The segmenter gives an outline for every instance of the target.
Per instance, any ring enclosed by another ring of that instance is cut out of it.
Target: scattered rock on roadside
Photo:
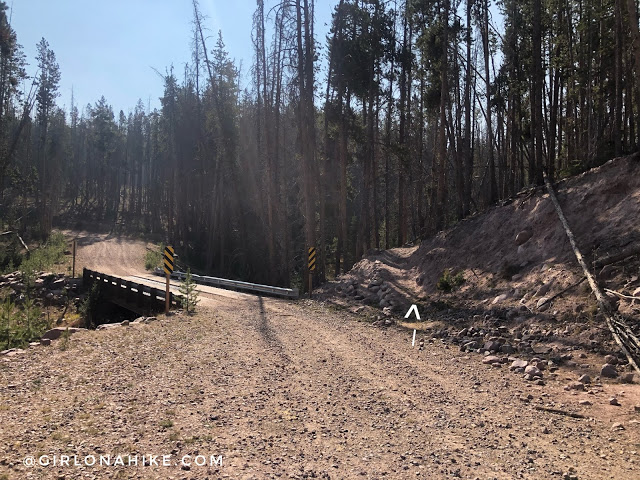
[[[625,373],[620,376],[620,382],[623,383],[633,383],[634,379],[634,373],[630,372],[629,373]]]
[[[542,376],[542,373],[539,368],[533,365],[528,365],[525,369],[524,373],[533,376]]]
[[[613,378],[617,378],[618,374],[614,365],[609,363],[607,363],[602,366],[600,374],[601,377]]]
[[[503,363],[501,358],[497,356],[490,355],[485,357],[482,359],[483,364],[491,364],[491,365],[495,364],[499,364]]]
[[[578,382],[582,383],[583,384],[589,384],[591,383],[591,379],[589,375],[585,374],[584,374],[579,377]]]
[[[579,381],[576,381],[569,384],[564,388],[567,390],[571,390],[584,391],[585,389],[584,383],[583,383]]]
[[[81,331],[87,330],[83,328],[69,327],[56,327],[44,333],[41,338],[44,339],[55,340],[61,337],[67,330],[71,334]]]
[[[617,365],[618,363],[618,359],[616,356],[612,355],[606,355],[605,358],[605,363],[613,365]]]
[[[519,359],[515,359],[512,363],[510,367],[511,370],[521,370],[521,372],[524,372],[525,368],[528,366],[528,362],[525,360]]]

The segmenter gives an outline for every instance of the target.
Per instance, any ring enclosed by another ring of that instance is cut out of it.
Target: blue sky
[[[56,54],[61,71],[60,97],[58,103],[68,108],[73,87],[76,103],[81,110],[89,103],[93,104],[103,95],[114,108],[116,116],[121,109],[127,114],[141,98],[146,106],[150,98],[151,109],[159,106],[158,98],[162,93],[162,80],[153,69],[163,72],[172,64],[179,79],[185,62],[190,62],[192,8],[190,0],[112,0],[108,1],[88,0],[6,0],[12,10],[11,22],[29,62],[28,73],[35,74],[36,43],[44,36]],[[214,45],[218,30],[222,31],[224,41],[231,57],[242,63],[242,70],[246,74],[251,66],[253,57],[251,39],[252,16],[256,5],[255,0],[199,0],[202,13],[208,17],[205,23],[211,37],[208,44],[210,50]],[[323,47],[335,0],[318,0],[316,7],[316,31],[319,42]],[[275,4],[277,0],[266,0],[266,9]]]

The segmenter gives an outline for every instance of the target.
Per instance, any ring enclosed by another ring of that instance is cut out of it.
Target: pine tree
[[[195,308],[199,302],[199,294],[197,290],[196,291],[197,284],[193,281],[190,269],[187,269],[186,277],[180,285],[179,290],[182,296],[182,302],[183,308],[185,308],[188,314],[195,312]]]

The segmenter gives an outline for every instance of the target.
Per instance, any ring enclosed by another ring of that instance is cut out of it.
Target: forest
[[[193,24],[191,62],[163,72],[164,90],[159,108],[151,110],[141,101],[128,112],[115,112],[105,97],[81,108],[72,100],[69,110],[59,107],[61,70],[51,47],[43,37],[35,59],[27,59],[7,14],[8,4],[0,0],[0,231],[17,230],[26,241],[44,240],[57,225],[80,229],[97,223],[112,231],[142,234],[174,246],[182,261],[198,272],[276,285],[304,287],[307,247],[318,247],[318,282],[346,271],[372,249],[386,249],[414,243],[543,181],[543,172],[557,180],[637,150],[640,107],[640,41],[636,0],[453,0],[337,0],[328,36],[319,39],[314,28],[314,0],[256,1],[252,33],[254,56],[249,73],[242,72],[226,51],[222,33],[211,34],[197,1],[191,1]],[[20,243],[14,242],[0,256],[0,272],[19,261]],[[36,61],[38,74],[29,79],[24,66]],[[241,88],[243,75],[251,75],[249,85]]]

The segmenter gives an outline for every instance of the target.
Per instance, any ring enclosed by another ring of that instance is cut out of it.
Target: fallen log
[[[632,245],[632,246],[616,254],[611,255],[595,261],[593,267],[598,268],[613,264],[632,256],[640,254],[640,245]]]
[[[614,322],[609,311],[609,305],[604,295],[590,271],[578,247],[572,232],[565,217],[546,172],[544,173],[544,179],[549,195],[551,199],[568,238],[576,258],[582,269],[596,298],[599,307],[605,318],[608,327],[614,340],[625,354],[630,365],[640,374],[640,368],[624,343],[621,339],[614,325]]]

